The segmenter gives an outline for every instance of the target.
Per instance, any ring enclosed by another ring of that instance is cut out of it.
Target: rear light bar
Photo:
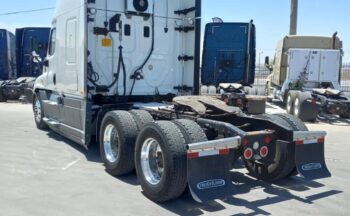
[[[308,99],[307,101],[313,104],[321,105],[321,102],[317,101],[317,99]]]
[[[227,155],[229,154],[231,149],[233,149],[238,148],[241,144],[241,139],[238,135],[237,137],[233,137],[222,139],[191,144],[188,144],[187,149],[187,159],[191,159],[216,155]]]
[[[315,144],[319,143],[320,144],[324,144],[325,140],[326,132],[322,131],[315,132],[303,131],[297,131],[295,132],[294,133],[293,140],[296,144],[297,145],[311,144]]]

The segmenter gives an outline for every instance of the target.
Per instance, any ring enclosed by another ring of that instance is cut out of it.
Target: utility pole
[[[261,56],[263,53],[263,51],[260,51],[259,54],[259,74],[261,71]]]
[[[291,8],[290,25],[290,33],[288,34],[292,35],[296,35],[297,34],[297,30],[298,14],[298,0],[291,0]]]

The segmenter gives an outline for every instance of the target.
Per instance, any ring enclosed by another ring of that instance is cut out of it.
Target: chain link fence
[[[268,75],[270,74],[270,71],[266,68],[264,66],[258,67],[260,66],[256,66],[255,79],[255,83],[254,85],[261,88],[264,87],[265,87]],[[341,78],[341,87],[343,91],[345,91],[350,92],[350,63],[344,63],[342,67]]]
[[[345,63],[345,65],[344,63],[342,67],[341,78],[341,86],[343,91],[345,91],[350,92],[350,63]]]
[[[258,87],[265,87],[266,85],[267,77],[269,76],[270,72],[265,66],[256,66],[255,75],[255,81],[254,85]]]

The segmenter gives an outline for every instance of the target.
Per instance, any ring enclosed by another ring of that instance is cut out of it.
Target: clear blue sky
[[[277,41],[289,32],[290,0],[203,0],[203,23],[210,22],[212,17],[220,17],[227,22],[248,22],[253,19],[257,28],[257,48],[258,52],[263,51],[262,56],[267,55],[273,55]],[[344,43],[345,57],[344,61],[350,62],[350,0],[299,0],[299,19],[298,34],[305,35],[331,35],[337,30]],[[20,14],[8,16],[0,16],[0,28],[8,28],[12,30],[17,27],[30,26],[49,26],[51,21],[53,11],[48,11],[25,14]],[[31,1],[25,0],[13,0],[11,1],[4,1],[0,9],[0,13],[23,10],[42,8],[55,6],[56,0],[35,0]]]

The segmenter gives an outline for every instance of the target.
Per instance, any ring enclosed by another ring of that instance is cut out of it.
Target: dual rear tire
[[[295,116],[301,119],[302,121],[307,122],[312,122],[316,121],[318,113],[319,113],[319,108],[317,104],[313,104],[306,101],[312,97],[310,92],[290,91],[289,91],[287,95],[286,102],[286,109],[287,113]]]
[[[131,172],[136,168],[137,176],[145,195],[152,200],[156,202],[162,202],[178,198],[184,193],[187,185],[187,151],[186,144],[198,142],[207,140],[205,133],[198,124],[190,120],[160,121],[154,121],[151,115],[145,111],[114,111],[106,114],[102,122],[100,136],[100,145],[101,155],[107,171],[115,176],[120,176],[125,175]]]
[[[182,119],[171,122],[169,121],[159,121],[150,123],[146,125],[139,135],[136,142],[135,161],[137,175],[145,195],[152,200],[156,202],[163,202],[175,199],[179,197],[185,192],[187,185],[187,144],[207,141],[207,137],[201,127],[193,121]]]
[[[124,175],[130,173],[135,169],[134,160],[134,155],[135,143],[138,132],[137,124],[132,115],[132,114],[126,111],[111,111],[105,115],[101,125],[100,136],[100,149],[101,157],[104,163],[107,172],[114,176],[119,176]]]

